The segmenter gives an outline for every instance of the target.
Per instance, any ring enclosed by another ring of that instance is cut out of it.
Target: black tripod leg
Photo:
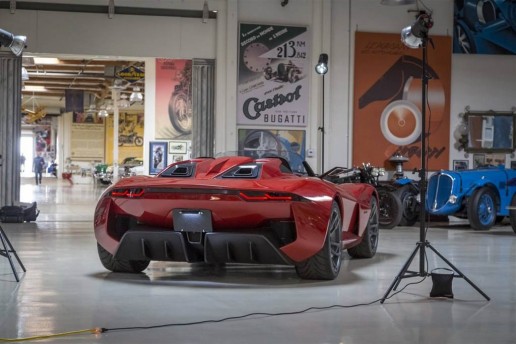
[[[19,278],[15,267],[9,252],[11,252],[10,251],[4,239],[4,233],[2,229],[0,232],[0,240],[4,249],[5,250],[0,250],[1,251],[3,251],[8,259],[14,275],[17,282],[19,282]]]
[[[410,266],[414,258],[420,247],[420,243],[419,242],[416,246],[416,247],[408,259],[405,263],[400,271],[381,300],[380,303],[384,303],[390,293],[394,288],[398,286],[401,281],[401,280]]]
[[[479,288],[470,280],[460,271],[449,261],[432,246],[431,244],[427,243],[427,247],[428,247],[438,256],[446,263],[462,278],[467,282],[478,292],[487,300],[490,301],[490,298]]]
[[[0,230],[1,234],[6,241],[11,253],[13,253],[17,261],[23,270],[25,273],[26,271],[26,270],[24,266],[16,252],[14,248],[9,240],[7,236],[1,227],[0,226]]]

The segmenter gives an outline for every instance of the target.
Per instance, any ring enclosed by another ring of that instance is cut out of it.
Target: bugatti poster
[[[400,41],[399,34],[388,34],[357,32],[355,42],[355,68],[353,126],[353,165],[369,162],[377,166],[394,167],[388,160],[395,152],[410,159],[404,166],[408,169],[419,168],[421,164],[422,108],[422,80],[423,70],[422,55],[423,49],[409,49]],[[427,49],[428,55],[426,73],[428,77],[428,86],[425,122],[427,134],[428,166],[430,170],[448,169],[450,120],[451,38],[443,36],[432,36],[433,47],[430,43]]]
[[[277,127],[288,126],[306,127],[309,104],[308,76],[312,69],[309,64],[310,58],[309,35],[306,27],[248,24],[241,23],[240,26],[239,41],[238,96],[237,125],[269,125]]]

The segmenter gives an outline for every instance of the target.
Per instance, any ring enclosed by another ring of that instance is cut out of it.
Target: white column
[[[118,180],[118,161],[119,151],[118,147],[119,131],[119,111],[118,102],[119,90],[115,88],[112,88],[113,110],[113,168],[113,180]]]

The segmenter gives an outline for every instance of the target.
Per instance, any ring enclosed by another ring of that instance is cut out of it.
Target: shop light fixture
[[[34,57],[33,60],[33,64],[39,65],[50,64],[57,64],[60,62],[58,58],[50,57]]]
[[[143,95],[141,91],[140,87],[136,86],[133,89],[133,91],[130,96],[129,99],[130,102],[139,102],[143,101]]]
[[[122,94],[120,97],[120,100],[118,102],[118,107],[121,108],[126,108],[130,107],[130,103],[126,94]]]
[[[27,91],[38,92],[45,91],[47,90],[45,86],[37,85],[28,85],[24,87],[24,90]]]

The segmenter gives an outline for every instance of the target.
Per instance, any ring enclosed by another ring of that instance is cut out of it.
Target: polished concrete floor
[[[452,221],[450,225],[430,226],[428,237],[434,247],[492,299],[488,302],[463,279],[455,278],[453,282],[454,299],[430,298],[431,278],[408,287],[385,302],[351,308],[338,307],[322,309],[333,305],[348,306],[371,302],[382,297],[414,248],[419,236],[418,227],[401,227],[391,230],[382,230],[378,252],[374,259],[354,260],[345,254],[341,272],[336,281],[300,281],[293,268],[264,266],[230,266],[214,270],[201,265],[153,262],[144,273],[135,275],[108,273],[98,260],[92,226],[94,205],[103,188],[92,184],[70,184],[60,179],[45,178],[42,185],[35,186],[32,179],[23,178],[21,193],[22,201],[37,201],[41,212],[36,222],[20,224],[1,224],[27,270],[24,274],[18,266],[21,279],[17,284],[6,257],[0,257],[0,338],[23,338],[100,327],[111,329],[186,323],[220,319],[255,313],[287,313],[318,307],[300,314],[270,315],[259,314],[239,319],[193,325],[166,326],[150,329],[126,329],[106,332],[102,334],[83,334],[40,340],[44,343],[335,343],[516,343],[516,236],[510,226],[499,226],[487,232],[474,232],[463,222]],[[428,253],[429,269],[448,266],[432,253]],[[399,289],[407,283],[419,282],[421,277],[403,279]],[[419,270],[417,256],[411,270]]]

